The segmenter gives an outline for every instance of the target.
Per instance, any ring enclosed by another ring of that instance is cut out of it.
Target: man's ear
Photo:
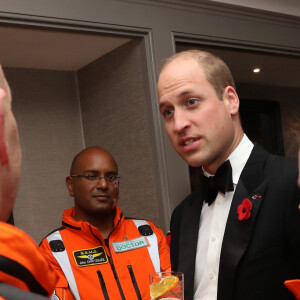
[[[73,178],[71,176],[67,176],[66,179],[66,186],[69,192],[69,195],[72,197],[74,197],[73,188]]]
[[[224,91],[223,96],[223,101],[225,101],[227,105],[228,109],[232,116],[238,115],[239,113],[239,107],[240,103],[239,98],[234,88],[230,86],[227,86]]]

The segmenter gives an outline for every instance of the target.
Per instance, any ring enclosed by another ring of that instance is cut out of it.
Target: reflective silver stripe
[[[52,252],[53,255],[59,264],[64,274],[67,279],[71,291],[73,295],[76,300],[80,300],[79,294],[74,276],[70,263],[68,255],[66,250],[65,250],[61,252]],[[49,243],[53,240],[59,240],[63,241],[59,231],[56,231],[48,236],[47,239]]]
[[[160,265],[160,261],[158,245],[157,237],[154,231],[153,230],[153,234],[149,236],[146,236],[150,244],[147,248],[154,267],[156,272],[160,272],[161,270]],[[148,225],[150,226],[148,222],[144,220],[137,220],[133,219],[133,221],[135,224],[137,228],[142,225]]]

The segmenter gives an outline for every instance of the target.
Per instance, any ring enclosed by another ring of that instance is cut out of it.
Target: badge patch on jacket
[[[73,252],[73,255],[77,266],[81,267],[93,265],[102,264],[109,262],[107,257],[104,249],[102,245],[100,247],[88,249],[78,250]]]
[[[112,242],[112,244],[113,248],[116,253],[129,251],[144,247],[147,247],[149,244],[148,240],[143,236],[133,239],[120,242]]]

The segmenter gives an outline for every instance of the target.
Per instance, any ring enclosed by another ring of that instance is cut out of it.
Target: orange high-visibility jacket
[[[106,242],[96,228],[87,222],[77,221],[73,220],[74,212],[74,207],[63,212],[63,227],[51,234],[43,240],[40,246],[41,251],[49,261],[59,276],[59,281],[56,287],[56,291],[57,299],[64,300],[75,299],[88,300],[109,299],[113,300],[124,299],[130,300],[141,299],[145,300],[150,299],[149,284],[149,274],[156,271],[148,251],[153,245],[152,237],[156,235],[159,256],[160,270],[170,270],[170,252],[163,231],[148,221],[147,225],[137,226],[132,219],[125,219],[119,207],[117,205],[114,222],[114,229]],[[60,265],[55,257],[64,253],[68,255],[63,258],[63,264],[70,264],[78,294],[74,293],[72,298],[70,288],[73,292],[71,280],[67,280]],[[62,243],[56,234],[60,235]],[[54,240],[52,237],[54,233]]]
[[[295,299],[300,300],[300,279],[295,279],[293,280],[288,280],[284,282],[285,286],[292,292],[295,297]]]
[[[19,288],[23,290],[46,296],[50,296],[53,292],[58,278],[45,258],[40,252],[38,247],[34,241],[23,231],[9,224],[0,222],[0,281]]]

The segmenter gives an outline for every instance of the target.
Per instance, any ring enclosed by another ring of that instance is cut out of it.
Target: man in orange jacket
[[[149,284],[149,272],[170,270],[169,248],[162,230],[158,228],[149,221],[125,218],[118,205],[119,189],[119,183],[118,168],[115,160],[110,153],[100,147],[92,147],[84,150],[75,156],[71,166],[70,175],[66,179],[66,183],[70,196],[74,197],[75,207],[64,210],[62,223],[63,227],[53,232],[42,241],[40,249],[51,263],[59,276],[59,280],[55,292],[57,299],[84,299],[89,300],[106,299],[144,299],[150,299]]]
[[[50,296],[53,292],[55,284],[57,280],[57,276],[50,267],[48,263],[39,251],[37,246],[31,238],[27,234],[11,225],[4,223],[8,218],[12,210],[16,196],[19,184],[21,164],[21,151],[17,126],[11,107],[12,102],[10,89],[0,66],[0,222],[0,299],[31,299],[29,300],[47,299],[42,296]]]

